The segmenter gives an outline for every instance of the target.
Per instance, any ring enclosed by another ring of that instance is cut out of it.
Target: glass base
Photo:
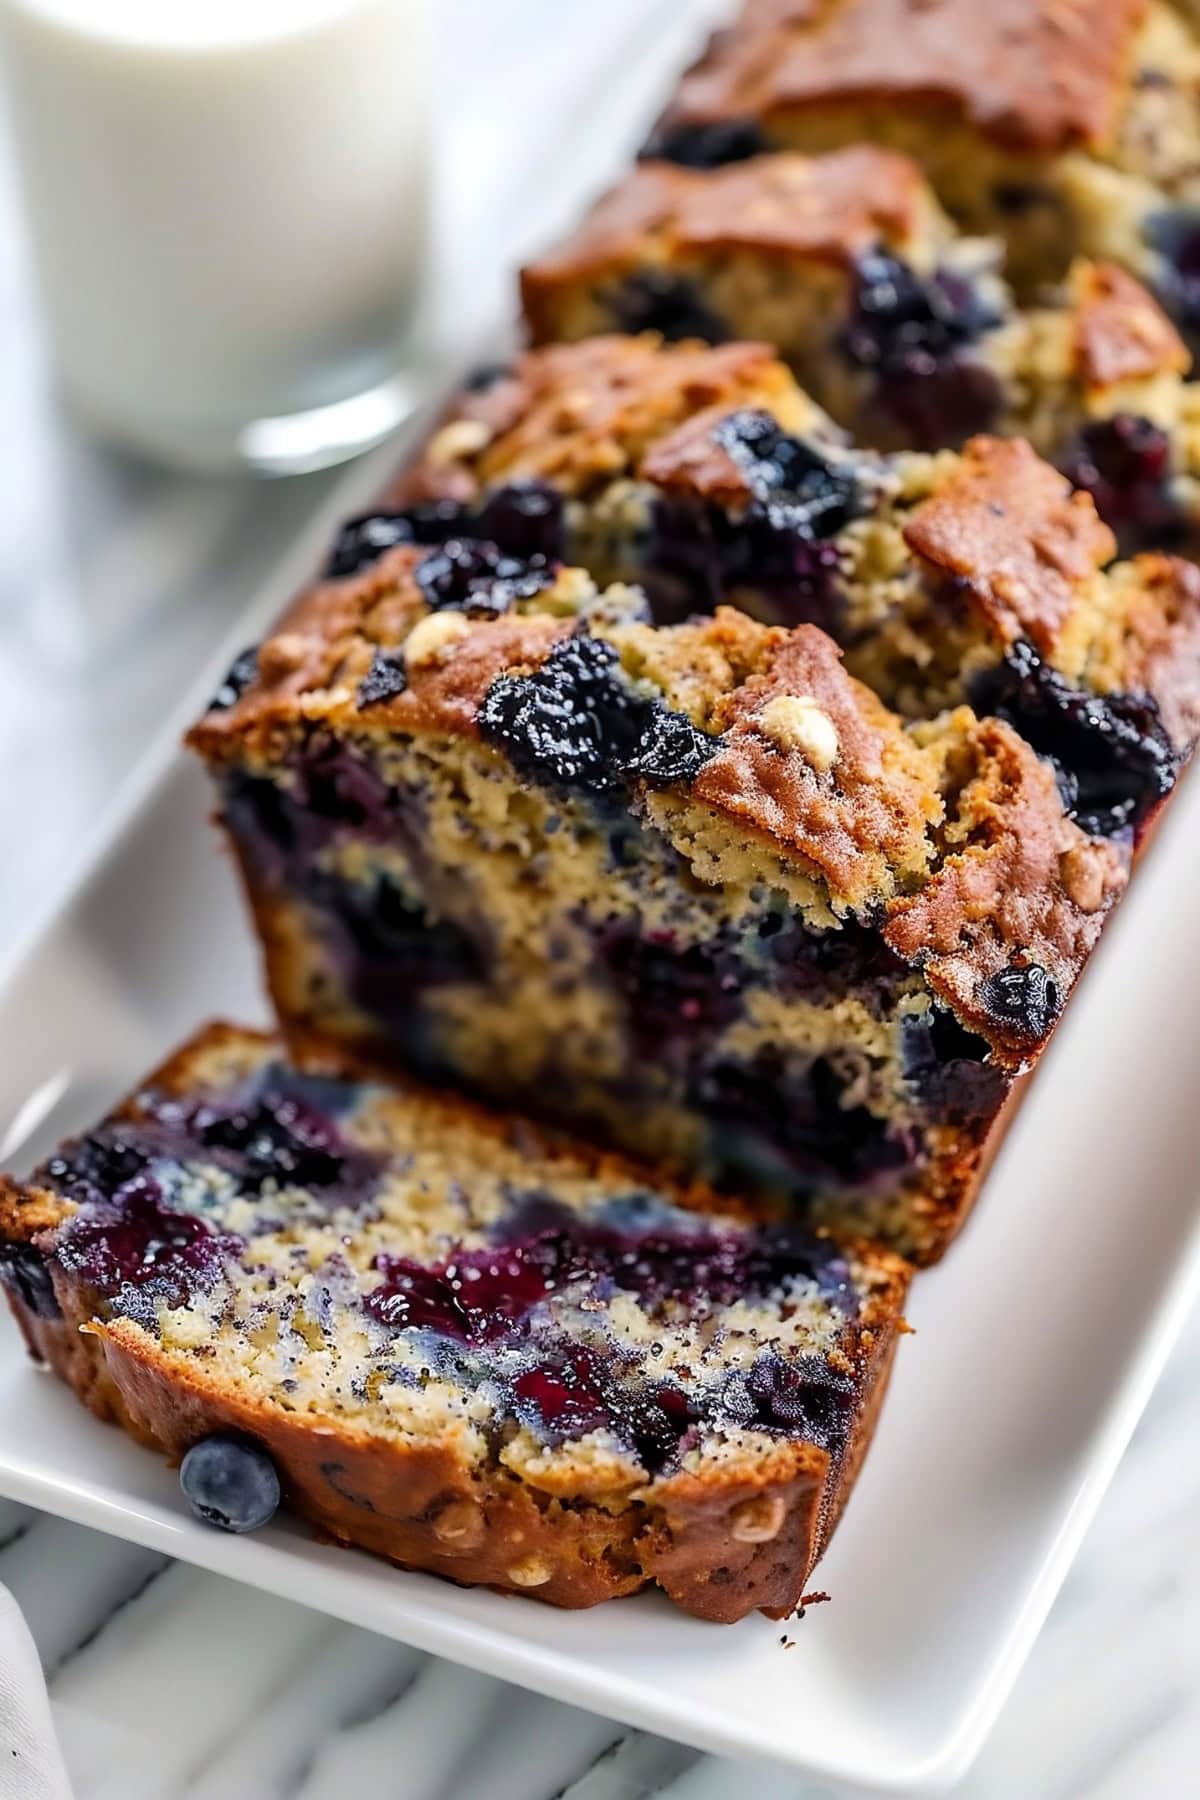
[[[315,472],[345,462],[376,446],[410,416],[429,394],[417,370],[408,370],[348,399],[293,414],[259,419],[239,427],[180,426],[170,422],[115,419],[76,395],[67,394],[77,414],[96,432],[139,456],[177,468],[200,472],[247,471],[270,478]]]

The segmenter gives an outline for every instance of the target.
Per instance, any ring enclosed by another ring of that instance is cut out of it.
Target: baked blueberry
[[[407,676],[403,653],[380,650],[375,651],[370,668],[357,688],[357,703],[361,709],[387,702],[405,691],[407,687]]]
[[[226,1532],[242,1534],[262,1529],[274,1517],[281,1500],[280,1480],[274,1463],[266,1452],[248,1440],[226,1433],[215,1434],[190,1447],[180,1466],[180,1486],[194,1513],[204,1522]]]
[[[715,345],[726,341],[732,334],[728,326],[705,301],[696,283],[686,276],[649,268],[635,271],[611,291],[607,297],[616,323],[621,330],[632,333],[654,330],[670,343],[693,337]]]
[[[623,674],[615,646],[585,634],[575,634],[555,645],[540,668],[529,676],[502,676],[490,688],[478,713],[481,735],[505,750],[519,770],[536,779],[601,794],[640,775],[653,782],[691,778],[716,751],[718,740],[699,731],[685,716],[669,711],[661,700],[644,697]]]
[[[478,536],[496,543],[508,556],[528,560],[541,557],[547,565],[563,558],[565,535],[562,495],[548,483],[527,479],[508,483],[494,490],[476,511],[472,528]]]
[[[500,615],[520,600],[529,599],[552,583],[553,575],[544,557],[538,554],[525,561],[501,550],[496,544],[485,540],[452,538],[431,553],[416,567],[415,578],[428,604],[436,610],[459,610],[475,616]]]
[[[37,1317],[48,1320],[59,1319],[62,1315],[45,1257],[32,1245],[0,1243],[0,1287],[6,1287]]]
[[[717,427],[713,437],[739,467],[763,513],[774,529],[792,531],[805,538],[829,538],[853,518],[860,505],[859,485],[851,471],[835,464],[817,445],[787,434],[769,412],[750,408],[729,414]]]
[[[240,654],[235,660],[211,700],[210,705],[215,710],[229,710],[256,680],[258,671],[258,647],[251,647]]]
[[[1011,965],[986,978],[980,986],[979,1000],[987,1015],[1016,1036],[1036,1040],[1044,1038],[1057,1017],[1061,1003],[1057,984],[1041,965],[1030,962]]]
[[[1149,420],[1136,414],[1119,413],[1085,425],[1061,466],[1073,485],[1091,494],[1099,513],[1114,529],[1126,550],[1148,547],[1167,548],[1183,531],[1182,511],[1171,490],[1172,447],[1167,433]]]
[[[655,132],[640,152],[643,160],[660,159],[696,169],[710,169],[732,162],[742,161],[766,152],[770,147],[762,128],[755,119],[747,117],[704,123],[682,123],[665,127]]]
[[[453,500],[441,500],[397,510],[375,511],[348,520],[338,532],[326,566],[325,575],[331,579],[353,576],[379,559],[387,551],[401,544],[439,544],[461,527],[465,509]]]
[[[1042,755],[1052,762],[1068,807],[1081,826],[1090,833],[1108,836],[1139,826],[1173,787],[1179,762],[1165,731],[1156,705],[1148,695],[1132,693],[1102,694],[1075,686],[1043,660],[1029,640],[1020,639],[1010,648],[999,664],[981,674],[972,684],[971,697],[976,708],[1007,720]]]

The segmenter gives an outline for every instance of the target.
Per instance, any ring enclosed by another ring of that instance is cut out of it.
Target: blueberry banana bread
[[[770,622],[819,624],[843,644],[851,670],[909,718],[929,717],[964,700],[1008,718],[1059,765],[1065,781],[1088,788],[1112,829],[1143,821],[1169,788],[1200,727],[1200,577],[1191,563],[1156,553],[1113,564],[1116,545],[1090,500],[1019,441],[974,438],[962,454],[907,454],[886,458],[849,449],[766,346],[662,345],[655,334],[603,338],[534,350],[459,398],[414,463],[401,472],[377,510],[350,523],[338,537],[327,568],[334,579],[366,578],[390,543],[449,540],[420,577],[435,603],[456,605],[501,554],[521,568],[563,555],[603,582],[635,582],[648,594],[657,621],[680,619],[728,600]],[[1174,486],[1121,489],[1128,505],[1173,505]],[[481,533],[497,550],[461,549],[463,533]]]
[[[208,763],[252,905],[277,1016],[295,1044],[318,1035],[380,1066],[401,1067],[573,1125],[723,1189],[784,1198],[813,1221],[878,1237],[920,1261],[937,1257],[966,1214],[1010,1095],[1041,1049],[1128,876],[1131,832],[1102,837],[1071,819],[1054,773],[1007,723],[960,708],[909,727],[844,670],[836,645],[816,627],[768,628],[731,609],[674,628],[647,625],[636,589],[596,590],[582,574],[398,544],[361,571],[315,585],[262,648],[241,658],[189,741]]]
[[[833,1529],[869,1440],[898,1336],[908,1268],[888,1253],[777,1221],[448,1098],[365,1083],[320,1055],[300,1074],[267,1038],[220,1025],[206,1029],[88,1134],[63,1146],[23,1188],[0,1179],[0,1279],[30,1345],[96,1413],[183,1462],[183,1488],[201,1515],[234,1531],[263,1524],[279,1499],[333,1537],[414,1567],[576,1608],[656,1584],[689,1613],[719,1621],[792,1611]]]
[[[1185,15],[1156,0],[924,0],[748,0],[732,28],[716,33],[701,61],[687,74],[646,147],[650,156],[702,168],[780,148],[813,153],[867,141],[911,154],[922,164],[943,205],[965,230],[1005,240],[1011,277],[1023,299],[1060,277],[1075,254],[1111,258],[1153,284],[1185,329],[1200,326],[1200,46]]]
[[[522,271],[524,313],[533,343],[574,342],[593,334],[655,330],[667,341],[769,340],[811,396],[861,444],[884,450],[954,448],[981,431],[1024,437],[1090,491],[1127,552],[1143,548],[1200,550],[1200,391],[1185,379],[1191,360],[1183,341],[1148,291],[1116,264],[1077,260],[1061,288],[1045,305],[1019,309],[998,274],[1002,254],[995,240],[957,238],[913,161],[897,153],[859,146],[813,158],[777,153],[703,172],[646,161],[603,199],[573,237]]]

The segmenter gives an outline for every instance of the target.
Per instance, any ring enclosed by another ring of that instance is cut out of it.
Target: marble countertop
[[[23,1607],[45,1664],[58,1729],[79,1800],[239,1800],[356,1795],[388,1800],[721,1800],[743,1791],[763,1800],[818,1800],[825,1790],[688,1752],[146,1552],[0,1500],[0,1575]],[[0,519],[0,832],[6,851],[0,891],[0,962],[65,887],[100,812],[199,659],[207,657],[335,476],[271,486],[175,478],[121,460],[78,436],[57,409],[39,342],[6,160],[0,155],[0,385],[7,423]],[[964,1800],[1172,1800],[1197,1791],[1200,1723],[1200,1317],[1178,1348],[991,1743],[961,1790]],[[537,144],[516,134],[522,80],[556,96],[557,115],[540,105],[538,142],[566,128],[582,67],[590,71],[593,126],[605,107],[595,99],[652,13],[666,67],[716,5],[611,0],[585,48],[582,9],[550,57],[540,22],[567,15],[553,0],[446,0],[442,114],[459,120],[441,158],[456,227],[444,235],[441,328],[451,342],[502,302],[506,270],[520,246],[519,209],[477,180],[480,166],[506,168],[511,199],[532,167]],[[622,116],[610,120],[614,155],[636,125]],[[563,181],[564,218],[581,196]]]

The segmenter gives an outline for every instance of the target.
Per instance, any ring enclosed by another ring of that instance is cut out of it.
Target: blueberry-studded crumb
[[[663,160],[694,169],[711,169],[763,154],[771,147],[760,125],[752,117],[705,123],[667,125],[657,130],[645,144],[640,154],[641,160]]]
[[[745,478],[757,505],[773,527],[813,539],[833,536],[853,518],[861,505],[859,485],[851,470],[834,464],[817,446],[786,433],[770,413],[761,410],[745,409],[729,414],[714,430],[714,440],[734,461]]]
[[[407,673],[402,651],[388,651],[376,649],[368,673],[360,683],[357,692],[357,703],[360,708],[366,708],[389,701],[405,691],[407,687]]]
[[[142,1174],[120,1188],[107,1202],[91,1204],[69,1218],[58,1234],[54,1252],[61,1267],[137,1322],[153,1329],[160,1307],[175,1308],[188,1304],[197,1293],[213,1289],[242,1249],[240,1238],[215,1231],[202,1217],[178,1211],[166,1203],[159,1181]]]
[[[593,1217],[578,1216],[546,1199],[533,1199],[499,1226],[493,1246],[454,1253],[445,1262],[431,1265],[384,1255],[375,1264],[381,1280],[364,1302],[368,1315],[392,1332],[429,1332],[441,1345],[430,1350],[440,1371],[469,1383],[488,1378],[503,1392],[507,1409],[552,1443],[602,1429],[616,1434],[654,1474],[675,1463],[703,1429],[753,1429],[807,1437],[835,1451],[842,1445],[856,1398],[853,1378],[816,1355],[787,1360],[765,1346],[749,1368],[719,1373],[689,1394],[670,1376],[645,1378],[626,1354],[597,1334],[582,1343],[555,1323],[554,1300],[571,1290],[579,1301],[624,1290],[651,1316],[704,1313],[757,1297],[776,1303],[798,1283],[815,1288],[843,1317],[854,1317],[858,1304],[847,1266],[835,1247],[792,1224],[737,1231],[673,1212],[649,1195],[640,1206],[636,1194]]]
[[[970,697],[976,709],[1005,719],[1041,754],[1053,763],[1067,807],[1086,832],[1109,836],[1140,825],[1174,785],[1179,764],[1152,697],[1134,693],[1098,694],[1076,687],[1045,663],[1029,640],[1020,640],[1009,649],[1003,661],[974,680]]]
[[[642,696],[620,670],[618,653],[612,645],[586,635],[575,635],[555,645],[541,667],[531,675],[503,675],[491,686],[479,710],[480,735],[506,752],[520,772],[533,780],[598,793],[609,791],[639,777],[655,782],[690,781],[718,749],[718,740],[702,732],[658,699]]]
[[[523,560],[502,550],[492,541],[453,538],[429,554],[416,568],[415,578],[428,605],[435,610],[457,610],[479,617],[498,616],[520,601],[532,598],[554,582],[553,572],[545,557],[539,554]]]
[[[1035,962],[1012,964],[986,978],[979,986],[978,1001],[989,1019],[1006,1032],[1018,1038],[1036,1042],[1044,1038],[1054,1023],[1061,1008],[1062,998],[1057,984],[1044,968]]]
[[[209,703],[211,710],[229,710],[253,684],[258,674],[258,647],[251,647],[240,654],[233,662]]]
[[[692,278],[660,269],[644,268],[633,272],[603,296],[618,328],[632,334],[653,330],[670,342],[697,339],[713,344],[724,343],[732,335],[728,324],[707,305],[697,284]]]

